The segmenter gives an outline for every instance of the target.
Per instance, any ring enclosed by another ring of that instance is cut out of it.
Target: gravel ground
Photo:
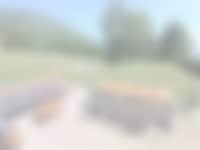
[[[68,150],[66,149],[75,150],[134,150],[132,149],[141,150],[180,150],[189,150],[187,149],[196,150],[200,150],[200,112],[193,112],[192,114],[182,115],[182,114],[174,120],[174,126],[173,131],[163,132],[158,129],[151,129],[145,132],[140,135],[136,135],[132,134],[128,131],[123,130],[118,127],[108,123],[101,121],[91,120],[84,115],[84,105],[87,99],[87,92],[84,88],[78,87],[72,87],[70,91],[66,94],[64,104],[62,109],[56,119],[52,120],[46,124],[42,124],[40,125],[32,121],[29,115],[18,118],[16,122],[16,125],[22,133],[22,142],[19,150]]]

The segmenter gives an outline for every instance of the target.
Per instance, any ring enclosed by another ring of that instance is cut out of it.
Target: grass
[[[103,79],[104,77],[106,81],[107,80],[114,80],[131,82],[135,83],[136,82],[150,84],[158,84],[162,85],[163,84],[167,86],[173,87],[186,85],[190,83],[191,79],[187,76],[185,72],[184,72],[177,66],[173,64],[166,63],[148,62],[141,61],[139,62],[128,64],[123,64],[109,68],[101,72],[98,76]]]
[[[48,74],[49,71],[50,73],[55,66],[55,64],[60,62],[60,59],[51,58],[51,57],[42,56],[38,54],[33,54],[26,53],[28,54],[22,53],[5,53],[1,52],[0,55],[0,82],[3,83],[7,83],[25,80],[29,80],[34,78],[44,76]]]
[[[95,60],[91,63],[91,62],[87,60],[83,60],[83,59],[77,56],[72,56],[62,55],[55,53],[51,53],[47,54],[36,52],[0,52],[0,84],[4,84],[29,80],[41,78],[45,78],[45,77],[55,73],[58,72],[63,72],[67,80],[84,80],[84,78],[89,74],[86,72],[80,72],[81,68],[86,65],[91,64],[96,64]]]
[[[16,53],[0,52],[0,83],[4,84],[40,78],[44,78],[53,72],[60,69],[65,73],[66,79],[73,81],[83,81],[95,83],[109,80],[133,83],[139,83],[151,85],[158,85],[162,87],[168,87],[181,94],[185,94],[185,92],[191,92],[199,88],[199,84],[184,72],[177,66],[173,64],[167,63],[162,63],[146,61],[139,61],[132,63],[124,63],[119,65],[111,66],[107,66],[99,61],[84,60],[80,58],[74,57],[64,56],[56,54],[27,53]]]

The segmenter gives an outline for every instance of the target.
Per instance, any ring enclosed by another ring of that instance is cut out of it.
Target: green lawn
[[[184,94],[188,92],[192,93],[198,89],[199,89],[199,83],[192,79],[188,74],[184,72],[177,66],[173,64],[165,63],[139,61],[132,63],[125,63],[118,65],[112,66],[108,66],[104,64],[99,61],[83,60],[83,59],[55,54],[51,54],[47,55],[38,53],[8,53],[0,52],[0,84],[17,82],[25,80],[29,80],[42,77],[44,78],[48,75],[57,70],[62,69],[63,72],[65,72],[66,79],[73,81],[87,81],[92,83],[105,81],[110,80],[135,83],[139,83],[153,85],[158,85],[162,87],[168,87],[180,94]],[[80,69],[79,65],[86,66],[91,66],[89,70]]]
[[[182,70],[177,66],[176,65],[167,63],[149,62],[139,61],[141,62],[137,62],[130,64],[127,63],[112,67],[106,69],[100,73],[98,73],[98,77],[107,80],[127,81],[128,82],[138,83],[153,84],[163,85],[175,88],[180,88],[190,84],[193,83],[191,78],[189,77],[187,73]]]
[[[57,64],[62,63],[63,60],[61,58],[57,58],[55,57],[42,55],[38,54],[28,53],[5,53],[1,52],[0,55],[0,82],[3,83],[10,83],[18,81],[27,80],[29,80],[38,77],[44,76],[48,74],[48,72],[50,72],[55,68]]]

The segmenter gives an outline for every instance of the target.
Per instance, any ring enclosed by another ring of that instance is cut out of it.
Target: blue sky
[[[15,8],[23,10],[24,9],[33,11],[38,13],[47,15],[52,17],[56,19],[61,22],[74,26],[83,32],[88,34],[92,37],[97,38],[101,37],[100,21],[100,17],[103,11],[109,0],[0,0],[0,9],[4,8],[5,9],[9,8],[10,9]],[[154,23],[156,30],[161,30],[168,21],[177,19],[183,22],[195,36],[196,40],[200,41],[200,10],[199,8],[200,4],[200,0],[127,0],[128,6],[134,11],[141,10],[147,12],[152,18],[152,22]]]

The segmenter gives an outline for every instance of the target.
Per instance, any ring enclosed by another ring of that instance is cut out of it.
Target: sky
[[[62,23],[65,23],[75,27],[82,32],[87,34],[91,37],[97,39],[102,37],[101,32],[101,19],[100,19],[104,9],[108,4],[109,0],[0,0],[0,9],[16,9],[32,11],[43,15],[47,15],[53,18]],[[182,21],[185,25],[191,32],[195,38],[195,40],[200,42],[200,10],[199,8],[200,4],[200,0],[126,0],[127,6],[134,11],[143,11],[147,13],[151,18],[156,30],[162,30],[166,25],[168,21],[178,20]]]

